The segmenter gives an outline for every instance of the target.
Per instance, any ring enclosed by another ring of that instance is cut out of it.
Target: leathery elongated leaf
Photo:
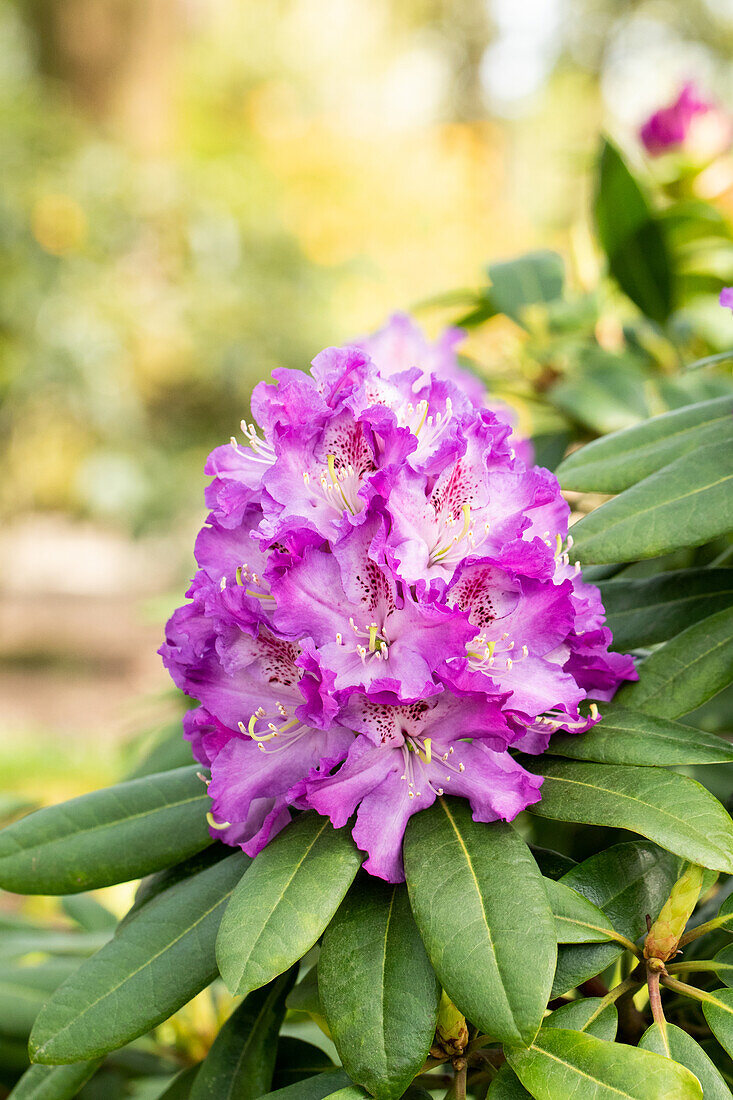
[[[68,1065],[58,1066],[32,1065],[26,1071],[13,1089],[8,1100],[73,1100],[81,1088],[93,1075],[101,1064],[101,1058],[91,1061]]]
[[[699,1045],[687,1032],[672,1024],[667,1023],[664,1034],[655,1022],[644,1034],[639,1041],[639,1047],[673,1059],[690,1070],[697,1078],[702,1087],[705,1100],[730,1100],[731,1093],[718,1069]]]
[[[285,998],[295,979],[298,968],[294,968],[268,985],[250,994],[224,1024],[199,1070],[191,1091],[191,1100],[258,1100],[271,1085],[277,1050],[277,1037],[285,1015]]]
[[[405,887],[360,876],[351,888],[324,935],[318,966],[318,987],[327,1022],[343,1064],[352,1079],[367,1088],[379,1100],[394,1100],[402,1096],[428,1055],[435,1031],[440,989],[413,917]]]
[[[562,1006],[551,1013],[543,1022],[542,1028],[562,1028],[585,1032],[607,1041],[611,1041],[615,1038],[618,1024],[618,1013],[615,1005],[611,1004],[601,1009],[602,1002],[600,998],[583,998]],[[531,1096],[520,1082],[510,1065],[505,1064],[499,1071],[488,1092],[488,1100],[531,1100]]]
[[[233,994],[246,993],[266,983],[292,965],[316,942],[341,902],[364,857],[355,847],[348,828],[335,830],[328,819],[310,811],[300,816],[283,830],[256,858],[251,868],[234,893],[223,920],[217,941],[217,958],[221,974]]]
[[[649,1051],[605,1041],[589,1034],[565,1029],[543,1028],[529,1048],[514,1047],[506,1051],[509,1063],[525,1086],[537,1100],[555,1100],[563,1096],[582,1096],[583,1100],[668,1100],[702,1100],[703,1093],[697,1078],[687,1069],[671,1060]]]
[[[336,1091],[349,1085],[349,1078],[343,1070],[335,1069],[314,1076],[269,1093],[262,1097],[261,1100],[322,1100],[333,1095]]]
[[[705,1019],[716,1038],[730,1056],[733,1057],[733,988],[723,988],[708,993],[702,1006]]]
[[[417,924],[440,983],[453,1002],[473,1023],[502,1041],[530,1041],[539,1027],[549,994],[556,961],[555,925],[542,877],[526,845],[513,828],[505,823],[484,824],[472,821],[469,805],[463,800],[442,797],[429,809],[411,817],[404,841],[405,872],[410,899]],[[532,972],[532,982],[526,981],[527,972]]]
[[[139,878],[194,854],[211,843],[206,817],[209,800],[196,765],[118,784],[35,812],[0,831],[0,887],[25,894],[71,894]]]
[[[722,437],[733,438],[728,434],[733,425],[733,397],[725,396],[701,402],[653,417],[637,425],[612,433],[593,441],[573,452],[557,468],[556,473],[563,489],[584,492],[618,493],[686,454],[708,443],[720,442]]]
[[[728,685],[733,679],[733,608],[728,608],[691,626],[655,650],[640,666],[638,682],[624,686],[618,694],[619,703],[665,718],[677,718],[693,711]]]
[[[99,952],[85,963],[54,993],[37,1018],[29,1043],[34,1062],[65,1063],[100,1056],[134,1039],[164,1021],[216,977],[215,938],[226,903],[250,861],[240,851],[157,896]]]
[[[606,613],[606,623],[613,635],[615,650],[622,651],[631,648],[654,645],[667,640],[697,622],[733,605],[733,570],[721,568],[677,570],[643,578],[620,578],[602,581],[599,585]]]
[[[714,443],[682,456],[672,463],[644,479],[584,517],[573,526],[574,551],[584,564],[616,563],[658,556],[676,549],[698,546],[733,529],[733,447]]]
[[[555,921],[557,943],[581,943],[606,942],[611,939],[613,930],[605,914],[583,896],[561,881],[546,879],[545,885]]]
[[[733,746],[723,738],[703,731],[612,703],[603,704],[602,721],[582,735],[554,735],[547,750],[551,754],[574,759],[603,763],[648,766],[669,766],[733,762]]]
[[[669,316],[673,306],[671,262],[664,235],[640,187],[617,148],[607,139],[602,143],[594,210],[598,237],[608,259],[609,270],[624,292],[646,316],[663,325]]]
[[[679,873],[679,862],[677,857],[646,841],[638,840],[615,845],[587,859],[563,875],[562,882],[584,896],[604,912],[612,927],[634,942],[645,930],[645,913],[656,918]],[[553,997],[563,994],[602,971],[619,957],[624,948],[614,943],[613,944],[562,945],[558,952],[558,962],[552,993]]]
[[[542,800],[529,808],[534,814],[559,820],[630,829],[678,855],[709,868],[733,873],[733,822],[721,803],[701,785],[685,776],[655,768],[583,763],[548,759],[524,761],[530,768],[545,777],[541,790]]]

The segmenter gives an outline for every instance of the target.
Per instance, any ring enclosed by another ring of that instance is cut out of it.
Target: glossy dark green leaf
[[[137,878],[181,860],[211,844],[206,817],[209,799],[194,766],[122,783],[37,811],[0,831],[0,885],[7,890],[32,894],[72,894]]]
[[[138,914],[147,903],[176,884],[212,866],[231,855],[231,847],[220,842],[213,842],[209,847],[181,862],[145,877],[140,883],[136,891],[133,904],[119,923],[119,928],[123,927]]]
[[[612,632],[614,640],[613,647],[618,651],[652,645],[665,641],[697,622],[733,605],[733,569],[688,569],[662,573],[652,577],[607,580],[599,584],[606,613],[607,625]]]
[[[606,1041],[611,1041],[615,1039],[618,1026],[618,1013],[615,1003],[600,1007],[604,1004],[601,998],[583,998],[561,1006],[552,1012],[543,1022],[543,1028],[557,1028],[570,1029],[588,1033]]]
[[[297,972],[294,968],[268,985],[249,994],[222,1027],[198,1072],[191,1091],[191,1100],[256,1100],[271,1087],[277,1051],[277,1039],[285,1014],[285,998],[293,983]]]
[[[563,882],[546,879],[545,884],[555,922],[557,943],[581,943],[606,942],[611,938],[608,919],[603,912],[576,891]]]
[[[502,1041],[530,1041],[540,1025],[549,994],[556,960],[555,927],[543,879],[525,843],[510,825],[499,823],[486,824],[473,821],[467,801],[440,797],[431,808],[411,817],[404,841],[405,872],[413,911],[429,956],[443,989],[470,1021]],[[534,976],[532,982],[525,981],[528,971]]]
[[[96,955],[84,962],[77,972],[60,987],[38,1016],[31,1037],[30,1047],[35,1061],[64,1063],[98,1056],[121,1046],[158,1025],[210,983],[217,974],[214,947],[221,916],[233,890],[250,862],[240,851],[193,877],[183,880],[154,899]]]
[[[733,447],[714,442],[682,456],[669,465],[648,476],[583,518],[573,526],[574,552],[584,564],[621,562],[654,557],[681,548],[698,546],[733,530]]]
[[[670,1058],[684,1066],[696,1076],[702,1087],[705,1100],[730,1100],[731,1093],[722,1076],[712,1061],[690,1034],[673,1024],[667,1023],[664,1036],[658,1024],[653,1024],[644,1034],[638,1044],[641,1049],[648,1050]]]
[[[618,1024],[618,1013],[615,1005],[611,1004],[599,1011],[603,1001],[599,998],[583,998],[562,1006],[547,1016],[543,1022],[542,1028],[561,1028],[585,1032],[605,1041],[614,1041]],[[488,1100],[531,1100],[531,1096],[520,1082],[511,1066],[507,1064],[500,1069],[489,1090]]]
[[[333,1061],[321,1048],[296,1037],[285,1035],[278,1039],[275,1068],[271,1087],[274,1091],[317,1074],[335,1068]],[[289,994],[285,1004],[289,1006]]]
[[[619,493],[684,455],[706,444],[719,442],[727,437],[733,411],[733,397],[725,396],[683,407],[648,419],[641,423],[593,441],[573,452],[557,467],[556,474],[564,489],[583,492]]]
[[[543,876],[555,880],[560,878],[576,865],[576,861],[569,857],[553,850],[529,844],[530,851]]]
[[[558,820],[623,828],[637,833],[691,861],[713,869],[733,873],[733,822],[721,803],[701,785],[685,776],[662,769],[532,758],[528,763],[530,769],[544,776],[541,801],[528,808],[533,814]]]
[[[413,917],[405,887],[360,876],[351,888],[324,935],[318,966],[318,986],[329,1029],[343,1064],[353,1081],[365,1086],[378,1100],[398,1100],[416,1075],[427,1057],[434,1036],[440,989]]]
[[[315,1076],[266,1094],[260,1100],[322,1100],[333,1095],[338,1089],[346,1087],[350,1084],[347,1074],[342,1070],[335,1069]]]
[[[585,1100],[662,1100],[702,1100],[702,1090],[693,1073],[669,1059],[644,1050],[599,1039],[592,1035],[571,1030],[543,1028],[530,1046],[525,1048],[515,1047],[506,1051],[509,1063],[525,1086],[537,1100],[557,1100],[561,1097],[581,1097]]]
[[[691,712],[711,698],[733,681],[733,608],[728,608],[691,626],[655,650],[639,667],[639,681],[623,686],[617,697],[620,704],[666,718],[677,718]]]
[[[637,940],[645,930],[645,913],[655,919],[679,874],[679,861],[675,856],[645,841],[632,841],[615,845],[589,858],[563,876],[563,882],[584,896],[605,913],[614,928],[633,941]],[[570,945],[560,947],[552,996],[560,996],[602,971],[619,957],[624,949],[614,944]]]
[[[524,320],[524,311],[527,306],[555,301],[562,296],[564,280],[564,266],[562,258],[553,251],[536,251],[505,262],[492,263],[488,268],[490,283],[488,298],[494,310],[503,313],[522,324]]]
[[[552,754],[575,759],[602,763],[647,766],[671,766],[697,764],[733,763],[733,745],[721,737],[665,719],[613,703],[603,703],[601,722],[582,735],[554,735],[547,750]]]
[[[300,816],[284,829],[255,859],[250,870],[235,892],[224,916],[217,942],[217,958],[221,974],[233,995],[246,993],[264,984],[299,960],[316,942],[341,902],[364,857],[355,847],[349,828],[335,830],[328,819],[310,811]]]
[[[709,992],[702,1006],[705,1018],[711,1030],[720,1044],[725,1049],[729,1056],[733,1057],[733,988],[724,988]]]
[[[616,147],[606,139],[601,150],[594,213],[599,241],[607,257],[610,272],[624,292],[647,317],[661,324],[670,316],[673,305],[671,264],[664,235],[650,208],[645,196]]]
[[[73,1100],[78,1094],[83,1085],[90,1079],[101,1064],[101,1058],[97,1060],[62,1066],[51,1066],[33,1065],[28,1068],[12,1090],[8,1100]]]

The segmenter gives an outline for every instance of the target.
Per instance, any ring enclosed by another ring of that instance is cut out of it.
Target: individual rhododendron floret
[[[636,678],[631,658],[609,652],[611,640],[597,588],[584,582],[567,531],[569,510],[551,473],[526,464],[504,412],[493,412],[455,364],[455,332],[430,345],[408,318],[394,318],[383,332],[357,346],[327,349],[314,360],[310,374],[282,369],[253,392],[253,424],[242,424],[243,439],[216,449],[209,458],[208,521],[196,540],[197,572],[187,593],[189,602],[173,614],[161,652],[176,684],[200,705],[186,714],[184,730],[197,760],[210,770],[211,834],[254,855],[299,811],[312,808],[340,827],[351,821],[355,843],[368,854],[365,869],[392,882],[403,878],[401,847],[408,818],[445,793],[467,798],[476,821],[510,820],[541,797],[541,778],[521,767],[515,752],[542,753],[556,731],[581,733],[599,719],[595,700],[608,700],[622,680]]]

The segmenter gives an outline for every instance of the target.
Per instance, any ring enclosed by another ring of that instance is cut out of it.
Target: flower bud
[[[436,1028],[435,1047],[453,1056],[463,1053],[468,1043],[469,1036],[465,1018],[443,990],[440,1002]]]
[[[703,868],[694,864],[690,864],[675,884],[657,919],[649,930],[644,947],[644,958],[655,958],[666,961],[676,952],[678,943],[697,902],[702,884]]]

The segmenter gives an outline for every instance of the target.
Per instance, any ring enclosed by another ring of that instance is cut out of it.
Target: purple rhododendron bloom
[[[696,160],[705,162],[725,151],[730,145],[732,132],[730,119],[715,103],[705,100],[699,93],[693,83],[689,82],[683,85],[675,101],[671,104],[656,111],[644,122],[639,132],[640,139],[649,155],[658,156],[683,147]]]
[[[733,311],[733,287],[726,287],[721,290],[719,298],[720,305],[725,308],[729,308]]]
[[[314,359],[310,374],[282,369],[252,394],[254,425],[243,425],[245,440],[216,449],[209,458],[208,521],[196,540],[197,572],[188,591],[189,602],[172,615],[161,654],[176,684],[200,704],[183,721],[195,758],[211,771],[212,834],[254,856],[298,810],[315,809],[341,827],[354,817],[353,839],[368,855],[366,870],[391,882],[403,879],[401,841],[409,817],[446,792],[468,799],[475,821],[510,820],[541,797],[541,778],[523,769],[513,752],[542,753],[556,731],[582,732],[599,719],[595,705],[581,713],[582,702],[609,699],[622,680],[637,678],[630,658],[609,652],[611,638],[598,592],[570,560],[569,510],[551,473],[527,463],[504,412],[487,408],[483,389],[455,363],[455,331],[430,345],[409,318],[398,317],[361,345],[327,349]]]

